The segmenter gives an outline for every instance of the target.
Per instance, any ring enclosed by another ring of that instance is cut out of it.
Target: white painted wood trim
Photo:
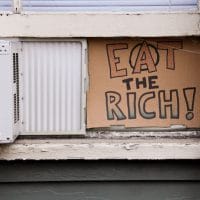
[[[21,13],[22,9],[21,8],[21,0],[13,0],[13,13],[17,14]]]
[[[200,13],[196,12],[186,13],[187,12],[171,13],[165,12],[167,13],[97,13],[76,13],[34,14],[4,14],[0,16],[0,22],[1,26],[0,33],[0,37],[52,37],[56,38],[71,37],[147,37],[174,36],[200,36]]]
[[[200,0],[198,0],[198,9],[200,12]]]
[[[17,140],[14,144],[8,145],[0,145],[0,160],[14,160],[18,159],[27,160],[55,160],[78,159],[92,160],[105,159],[125,159],[132,160],[134,159],[139,160],[143,159],[152,160],[175,159],[200,159],[200,139],[155,139],[157,138],[149,139],[136,139],[121,140],[91,139],[55,139],[41,140],[37,139],[33,140]]]

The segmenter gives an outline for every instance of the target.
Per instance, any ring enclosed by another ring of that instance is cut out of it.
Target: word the
[[[160,87],[156,84],[156,82],[158,78],[158,76],[150,76],[148,77],[142,77],[141,79],[139,78],[134,78],[136,79],[130,78],[128,78],[121,81],[126,85],[126,89],[129,90],[131,90],[134,85],[136,89],[145,88],[152,89],[156,89]]]

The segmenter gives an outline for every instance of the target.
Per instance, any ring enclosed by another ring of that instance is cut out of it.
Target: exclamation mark
[[[187,112],[185,116],[187,120],[192,120],[194,117],[194,112],[193,114],[194,107],[194,103],[196,91],[196,88],[194,87],[190,87],[192,88],[184,88],[183,90],[184,96],[186,103],[187,108]]]

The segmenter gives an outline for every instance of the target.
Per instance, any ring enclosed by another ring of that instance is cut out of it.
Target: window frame
[[[166,12],[162,11],[156,12],[111,12],[93,13],[84,12],[80,13],[76,12],[64,13],[22,13],[20,0],[13,0],[13,12],[3,13],[0,17],[0,22],[1,26],[0,33],[0,38],[14,38],[27,39],[31,38],[42,39],[46,38],[50,39],[63,40],[73,38],[104,37],[157,37],[200,36],[200,28],[199,24],[200,14],[200,0],[198,0],[198,11],[182,11]],[[92,131],[86,131],[84,138],[80,139],[75,138],[68,140],[68,136],[64,139],[59,138],[55,139],[51,139],[52,135],[42,136],[21,136],[14,144],[8,145],[0,145],[0,160],[14,160],[18,159],[29,160],[40,160],[51,159],[55,160],[68,159],[126,159],[130,160],[135,159],[149,159],[153,160],[172,159],[200,159],[200,133],[198,130],[184,131],[137,131],[133,132],[113,131]],[[117,21],[116,26],[111,26],[112,23]],[[153,24],[148,22],[153,20]]]
[[[0,33],[0,37],[32,37],[55,38],[53,37],[62,38],[73,38],[100,37],[156,37],[179,36],[199,36],[200,34],[199,22],[200,8],[200,0],[198,0],[198,9],[195,11],[151,11],[129,12],[23,12],[21,8],[21,0],[13,0],[13,8],[12,12],[2,12],[0,19],[1,28]],[[153,24],[148,22],[153,20]],[[114,22],[117,22],[114,27],[113,24]],[[57,23],[58,20],[61,23]]]

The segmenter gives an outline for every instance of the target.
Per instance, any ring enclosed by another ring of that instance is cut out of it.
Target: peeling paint
[[[109,139],[129,139],[133,138],[138,137],[145,139],[154,138],[181,138],[179,139],[188,138],[200,138],[200,131],[197,130],[193,131],[174,131],[165,131],[167,130],[159,131],[101,131],[97,130],[99,131],[89,131],[86,133],[86,137],[89,138]]]
[[[53,139],[46,141],[38,139],[30,140],[17,140],[14,144],[10,145],[1,145],[0,150],[0,160],[15,160],[19,159],[24,160],[54,160],[77,159],[93,160],[104,159],[129,159],[127,160],[138,159],[158,160],[167,159],[200,159],[200,138],[190,139],[168,139],[170,138],[144,139],[133,138],[131,139],[124,140],[116,139],[89,139]]]

